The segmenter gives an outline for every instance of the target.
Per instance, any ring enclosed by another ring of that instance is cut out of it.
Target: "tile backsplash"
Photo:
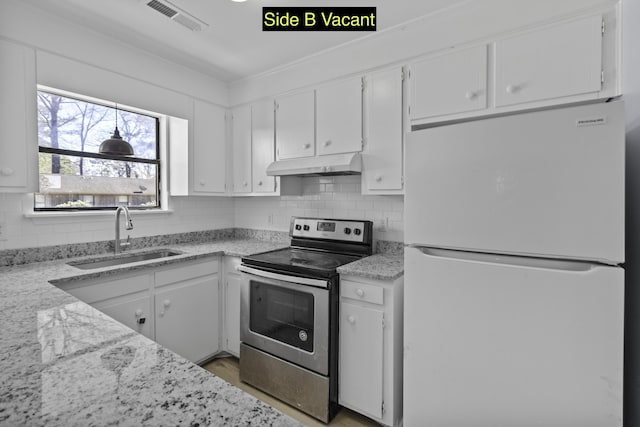
[[[347,219],[365,219],[374,221],[374,240],[402,242],[404,237],[403,216],[404,196],[370,196],[361,194],[360,175],[348,176],[304,177],[302,195],[293,196],[219,197],[170,197],[170,213],[156,214],[144,214],[133,212],[134,229],[124,234],[123,239],[128,233],[133,238],[163,234],[179,233],[230,228],[243,228],[259,230],[288,231],[291,216],[321,217]],[[27,217],[24,213],[30,210],[33,196],[22,194],[0,194],[0,222],[3,232],[0,238],[0,249],[26,248],[110,240],[114,235],[114,225],[113,214],[88,216]]]
[[[400,195],[388,196],[361,195],[361,178],[358,174],[350,176],[335,176],[307,177],[303,178],[303,190],[300,196],[263,197],[240,197],[235,199],[235,226],[244,228],[269,229],[285,231],[289,229],[291,216],[299,216],[370,220],[374,222],[374,240],[404,241],[403,211],[404,205],[404,197]]]

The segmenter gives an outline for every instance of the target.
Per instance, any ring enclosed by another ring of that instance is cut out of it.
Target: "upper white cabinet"
[[[487,45],[481,45],[471,48],[452,52],[421,60],[410,65],[410,84],[411,98],[410,115],[413,120],[483,109],[487,107]]]
[[[256,193],[273,194],[276,190],[276,177],[266,175],[266,169],[275,159],[275,154],[274,101],[271,99],[255,102],[252,106],[252,124],[251,128],[252,136],[252,161],[253,191]]]
[[[363,163],[362,182],[362,193],[367,194],[397,194],[402,192],[403,188],[403,73],[401,66],[392,69],[371,73],[365,77],[365,143],[362,156]]]
[[[233,192],[237,194],[242,193],[250,193],[252,190],[252,129],[251,125],[252,119],[252,110],[250,104],[232,109],[232,130],[233,176]]]
[[[554,98],[599,92],[601,88],[602,56],[602,16],[594,16],[501,40],[495,43],[495,61],[496,65],[495,88],[496,107],[504,106]]]
[[[276,98],[276,132],[277,158],[280,160],[285,159],[315,156],[315,92],[311,90],[280,97]]]
[[[362,151],[362,79],[358,77],[335,82],[321,86],[316,89],[316,154],[320,155],[344,153]]]
[[[222,108],[212,104],[196,100],[194,101],[193,146],[192,162],[193,162],[192,189],[193,195],[224,194],[226,190],[226,111]]]
[[[0,41],[0,108],[0,192],[32,192],[37,190],[37,116],[36,93],[35,53],[32,49],[2,40]]]

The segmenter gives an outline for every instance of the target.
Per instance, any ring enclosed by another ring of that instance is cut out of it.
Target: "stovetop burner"
[[[337,267],[350,263],[371,254],[372,242],[372,225],[369,221],[319,219],[294,217],[291,221],[290,234],[292,238],[291,247],[243,257],[241,262],[245,265],[275,271],[305,276],[325,278],[335,276]]]

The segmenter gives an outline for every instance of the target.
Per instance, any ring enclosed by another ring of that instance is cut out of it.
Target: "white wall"
[[[114,212],[68,217],[47,217],[41,218],[25,217],[24,210],[32,206],[32,195],[0,194],[0,221],[6,225],[6,240],[0,240],[0,250],[107,240],[114,239]],[[229,198],[203,197],[171,198],[172,213],[148,214],[131,211],[135,229],[128,231],[121,230],[122,239],[129,235],[133,238],[154,235],[207,230],[233,227],[233,200]]]
[[[626,222],[626,295],[625,352],[624,426],[640,426],[640,420],[640,50],[638,42],[640,38],[640,2],[636,0],[623,0],[623,88],[626,117],[626,143],[627,147],[626,160],[627,179],[626,184],[627,209]]]
[[[0,36],[36,49],[38,83],[156,112],[192,119],[193,100],[197,99],[224,106],[228,106],[228,90],[226,84],[208,76],[96,33],[89,29],[55,17],[15,0],[1,0],[0,5]],[[27,217],[23,214],[32,208],[31,195],[0,194],[0,220],[6,227],[6,240],[0,239],[0,249],[7,249],[112,239],[114,235],[113,213],[99,215],[64,217]],[[233,200],[229,198],[209,197],[175,198],[169,200],[170,214],[133,214],[134,230],[130,233],[132,237],[233,227]],[[11,125],[3,122],[0,117],[0,126]]]
[[[235,227],[288,231],[291,216],[301,216],[347,219],[366,219],[374,222],[374,239],[380,240],[403,241],[404,236],[403,213],[403,196],[362,196],[361,190],[360,176],[338,176],[334,177],[311,177],[303,178],[303,190],[301,196],[263,197],[240,197],[235,199]]]

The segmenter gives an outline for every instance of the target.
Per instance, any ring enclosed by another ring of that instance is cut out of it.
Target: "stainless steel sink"
[[[182,254],[181,252],[163,249],[154,251],[131,254],[114,255],[107,257],[94,258],[80,261],[75,261],[67,263],[69,265],[83,270],[101,268],[126,264],[148,260],[169,257]]]

